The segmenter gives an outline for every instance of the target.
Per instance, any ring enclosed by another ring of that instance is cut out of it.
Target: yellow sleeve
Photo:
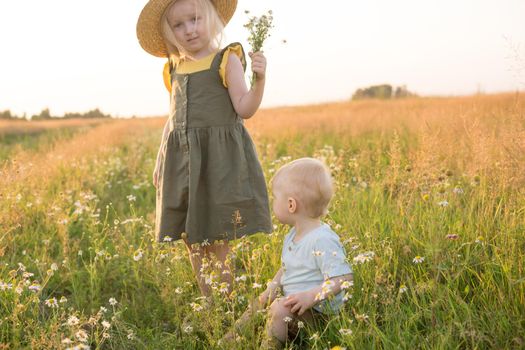
[[[163,80],[166,88],[171,94],[171,81],[170,68],[169,61],[164,65],[163,72]]]
[[[237,43],[234,43],[225,48],[225,49],[219,69],[219,73],[221,77],[223,85],[227,88],[226,73],[226,68],[228,60],[230,53],[237,55],[240,59],[244,70],[246,69],[246,63],[243,49],[241,44]]]

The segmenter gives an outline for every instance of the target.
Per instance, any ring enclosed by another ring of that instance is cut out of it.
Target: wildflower
[[[64,296],[62,296],[59,301],[61,303],[65,303],[69,300]]]
[[[246,281],[247,277],[246,275],[242,275],[240,276],[235,278],[236,283],[237,282],[242,281]]]
[[[31,291],[36,293],[40,291],[41,290],[41,286],[38,283],[34,282],[27,288]],[[1,287],[0,285],[0,289],[2,289]]]
[[[341,328],[340,330],[339,328],[339,333],[344,336],[348,336],[353,334],[351,333],[353,333],[351,329],[347,329]]]
[[[4,282],[0,281],[0,291],[3,291],[12,289],[12,284],[8,284]]]
[[[81,342],[87,342],[88,338],[88,334],[83,330],[81,329],[75,333],[75,337]]]
[[[227,293],[228,291],[229,284],[226,282],[222,282],[219,287],[219,292],[223,293]]]
[[[258,18],[254,16],[250,17],[248,22],[243,26],[248,29],[249,33],[248,42],[251,47],[253,52],[258,52],[262,49],[264,41],[270,36],[269,29],[273,27],[272,23],[273,19],[273,15],[271,10],[267,13]],[[255,81],[255,74],[252,78],[252,86]]]
[[[172,238],[168,236],[165,236],[163,239],[164,242],[171,242],[172,240]]]
[[[104,332],[102,335],[103,338],[105,339],[109,339],[111,337],[109,333]]]
[[[355,257],[354,256],[353,262],[356,264],[360,264],[371,261],[375,254],[373,251],[369,251],[360,254]]]
[[[422,263],[425,259],[426,258],[421,256],[417,255],[419,256],[414,257],[412,261],[414,262],[412,263],[418,264]]]
[[[455,240],[459,238],[459,235],[457,234],[447,234],[446,237],[446,239],[453,240]]]
[[[73,315],[74,316],[70,316],[67,321],[67,325],[69,326],[73,326],[79,324],[80,319],[79,321],[78,317],[77,317]]]
[[[182,288],[178,287],[175,289],[175,293],[178,294],[182,294],[183,292]]]
[[[348,281],[346,280],[341,283],[340,288],[343,290],[347,289],[353,286],[353,281]]]
[[[129,202],[133,202],[136,201],[136,196],[130,194],[130,195],[127,196],[126,198],[127,198]]]
[[[63,338],[65,339],[62,339],[61,343],[64,344],[71,344],[73,341],[72,340],[68,338]]]
[[[58,265],[56,263],[52,263],[50,267],[52,269],[50,270],[57,271],[58,269]]]
[[[104,320],[101,322],[102,326],[106,329],[108,329],[112,326],[111,325],[108,321]]]
[[[355,314],[355,317],[357,321],[365,321],[369,319],[369,316],[365,314]]]
[[[48,299],[45,301],[45,305],[51,308],[56,308],[58,307],[58,303],[56,299],[56,298],[53,297],[53,298]]]
[[[136,261],[138,261],[142,259],[143,255],[143,250],[141,249],[137,249],[139,250],[135,251],[133,258]]]
[[[428,193],[426,193],[422,195],[422,199],[425,201],[429,200],[430,197]]]
[[[292,318],[288,316],[287,316],[283,318],[283,321],[286,323],[288,323],[292,321]]]
[[[102,306],[101,306],[99,310],[99,312],[104,313],[106,313],[108,311],[106,307]]]
[[[445,200],[438,202],[438,205],[442,207],[447,207],[449,204],[449,202]]]
[[[404,293],[409,289],[405,286],[407,285],[401,284],[399,288],[399,293],[402,294]]]
[[[453,193],[459,195],[464,193],[464,190],[458,187],[456,187],[453,189]]]
[[[335,346],[330,349],[331,350],[345,350],[348,348],[339,346]]]
[[[189,334],[190,333],[193,331],[193,327],[190,325],[188,325],[184,327],[183,330],[184,332]]]
[[[313,334],[309,339],[309,340],[313,340],[315,341],[319,339],[319,335],[317,332]]]
[[[127,339],[129,340],[133,340],[135,336],[133,331],[131,330],[129,330],[127,335]]]
[[[262,287],[262,284],[261,284],[254,282],[252,286],[253,289],[257,289]]]
[[[344,302],[345,302],[352,298],[353,296],[352,294],[347,292],[347,293],[344,294],[342,299],[343,301]]]
[[[303,321],[298,321],[297,326],[299,329],[305,328],[304,327],[304,323]]]
[[[192,302],[191,304],[190,302],[190,305],[194,311],[199,312],[203,310],[203,306],[197,303]]]
[[[109,300],[109,304],[112,306],[114,306],[118,303],[116,299],[113,297],[112,296]]]

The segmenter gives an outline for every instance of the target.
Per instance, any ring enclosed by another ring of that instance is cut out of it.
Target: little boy
[[[329,226],[321,222],[321,217],[326,214],[328,205],[333,195],[333,183],[328,169],[321,161],[311,158],[301,158],[286,164],[277,171],[272,181],[274,199],[273,208],[275,216],[279,221],[292,227],[289,233],[285,236],[281,258],[281,267],[265,290],[238,322],[242,322],[252,313],[270,304],[266,347],[279,349],[285,344],[288,338],[289,325],[302,321],[312,324],[318,315],[337,312],[342,305],[341,283],[352,280],[352,270],[346,259],[344,250],[336,233],[331,230]],[[277,298],[277,293],[282,288],[284,298]]]

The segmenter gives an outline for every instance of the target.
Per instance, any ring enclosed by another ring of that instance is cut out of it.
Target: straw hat
[[[140,44],[144,50],[153,55],[159,57],[168,57],[168,52],[161,33],[161,26],[160,21],[163,14],[170,4],[177,0],[149,0],[143,9],[139,17],[137,24],[137,36]],[[237,4],[237,0],[210,0],[215,7],[219,16],[225,25],[229,22],[235,11]]]

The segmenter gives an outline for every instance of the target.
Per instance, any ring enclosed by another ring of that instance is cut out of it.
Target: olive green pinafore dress
[[[230,240],[258,232],[271,232],[271,221],[267,189],[262,169],[257,157],[254,145],[241,119],[235,112],[226,87],[222,84],[219,69],[226,48],[216,54],[209,69],[189,74],[176,74],[176,67],[171,68],[171,96],[169,120],[170,130],[162,153],[157,190],[156,207],[156,237],[159,242],[184,238],[190,243],[211,243],[221,240]]]

